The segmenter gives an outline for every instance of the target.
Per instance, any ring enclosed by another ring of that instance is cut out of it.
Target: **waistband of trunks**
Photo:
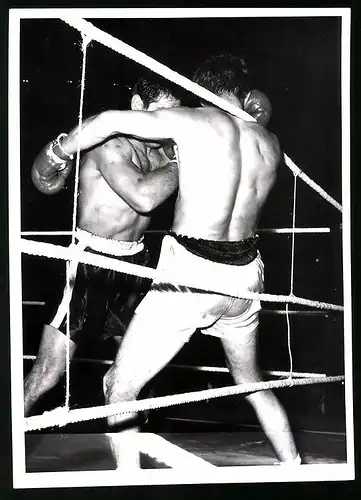
[[[223,241],[209,240],[191,237],[184,235],[177,234],[170,230],[169,234],[176,239],[178,243],[179,243],[190,252],[198,256],[211,261],[219,263],[240,266],[248,264],[255,260],[258,254],[259,240],[259,236],[258,235],[238,241]]]
[[[127,256],[134,255],[144,250],[144,246],[143,237],[137,241],[125,241],[105,238],[98,236],[77,227],[76,232],[76,238],[78,242],[94,250],[111,255],[118,256]]]

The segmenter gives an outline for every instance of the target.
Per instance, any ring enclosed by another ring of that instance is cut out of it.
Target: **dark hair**
[[[132,96],[138,94],[142,100],[146,108],[149,108],[150,103],[155,102],[162,97],[173,97],[177,99],[181,100],[183,92],[179,86],[172,83],[161,77],[157,78],[155,75],[154,79],[139,78],[134,85],[131,92]]]
[[[251,89],[251,84],[247,75],[247,65],[243,58],[229,54],[220,54],[209,57],[196,71],[193,76],[193,81],[210,91],[219,96],[223,94],[232,94],[236,97],[243,103],[244,98]]]

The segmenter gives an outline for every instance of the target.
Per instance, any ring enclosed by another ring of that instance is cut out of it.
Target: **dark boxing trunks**
[[[139,277],[110,270],[88,264],[78,263],[75,279],[73,283],[70,302],[70,338],[78,344],[84,341],[90,341],[101,338],[105,339],[110,336],[123,336],[136,308],[150,286],[150,281]],[[95,250],[89,247],[83,248],[88,252],[139,265],[147,265],[149,258],[148,252],[142,244],[142,250],[134,255],[117,256]],[[66,335],[66,326],[67,318],[66,313],[58,324],[53,320],[52,325]]]
[[[198,256],[214,262],[232,265],[247,265],[256,259],[258,253],[259,241],[258,235],[239,241],[220,241],[200,239],[177,234],[170,230],[170,235],[173,237],[190,252]]]

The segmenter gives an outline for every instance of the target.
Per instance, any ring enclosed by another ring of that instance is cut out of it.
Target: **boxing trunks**
[[[136,310],[136,315],[141,314],[145,322],[148,315],[159,318],[159,327],[169,331],[169,334],[182,334],[186,342],[196,328],[205,334],[230,339],[235,335],[251,333],[258,325],[261,305],[259,300],[246,300],[183,286],[178,286],[160,281],[154,281],[150,290]],[[164,237],[157,269],[166,275],[176,277],[177,273],[186,281],[188,274],[192,279],[196,275],[201,286],[203,276],[214,276],[215,281],[231,282],[239,284],[239,294],[242,298],[242,292],[263,292],[264,268],[258,248],[258,236],[235,242],[201,240],[171,233]]]
[[[78,344],[84,340],[88,341],[97,338],[106,338],[110,336],[123,336],[136,307],[150,286],[150,281],[139,277],[114,271],[91,265],[72,261],[69,266],[69,289],[65,286],[62,300],[50,325],[66,334],[67,311],[70,310],[70,338]],[[145,266],[148,262],[148,252],[144,246],[143,239],[133,242],[113,240],[100,237],[77,228],[75,245],[77,249],[131,263]]]

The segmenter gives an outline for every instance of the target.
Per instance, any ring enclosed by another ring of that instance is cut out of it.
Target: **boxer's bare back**
[[[212,106],[193,109],[187,108],[161,109],[151,112],[108,111],[85,123],[81,138],[81,148],[92,146],[94,141],[99,141],[113,133],[127,133],[140,137],[150,137],[155,140],[167,138],[173,140],[177,145],[179,153],[179,189],[174,218],[173,231],[195,237],[216,240],[237,241],[254,235],[260,212],[275,181],[277,168],[280,158],[280,148],[276,136],[257,123],[243,121]],[[63,142],[66,151],[76,150],[77,134],[75,129]]]

